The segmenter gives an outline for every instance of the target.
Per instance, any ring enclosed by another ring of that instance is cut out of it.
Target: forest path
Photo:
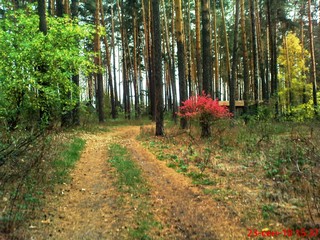
[[[35,229],[33,239],[129,239],[128,231],[132,226],[133,217],[135,208],[127,204],[119,208],[119,192],[115,185],[115,169],[111,167],[108,161],[108,145],[115,143],[119,144],[127,148],[133,161],[142,169],[143,177],[150,187],[149,197],[151,204],[150,212],[154,218],[162,227],[149,235],[153,239],[246,239],[246,229],[241,228],[239,220],[202,191],[199,187],[192,184],[190,179],[167,167],[164,162],[157,160],[155,156],[146,149],[135,138],[140,132],[140,127],[135,126],[113,128],[111,132],[95,134],[84,134],[80,136],[88,141],[80,159],[72,173],[72,182],[61,186],[60,195],[45,208],[45,220]]]

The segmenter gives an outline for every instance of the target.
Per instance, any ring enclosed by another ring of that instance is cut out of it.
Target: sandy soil
[[[53,196],[44,211],[43,219],[37,220],[33,225],[33,239],[128,239],[128,230],[132,223],[133,208],[129,205],[119,208],[119,193],[114,184],[114,169],[108,164],[108,146],[113,143],[117,143],[126,147],[129,151],[133,160],[142,168],[143,175],[150,187],[150,198],[151,206],[150,210],[157,222],[161,223],[161,228],[152,239],[246,239],[247,230],[240,227],[239,219],[222,206],[207,195],[203,194],[201,187],[196,186],[191,183],[190,179],[167,167],[164,162],[158,160],[135,139],[140,132],[140,128],[135,126],[113,128],[110,132],[95,134],[83,134],[82,136],[87,142],[85,149],[72,174],[72,180],[70,184],[65,184],[60,187],[59,195]]]

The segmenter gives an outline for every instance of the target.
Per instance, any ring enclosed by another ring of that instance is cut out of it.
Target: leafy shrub
[[[48,132],[24,133],[18,132],[13,135],[5,141],[0,138],[0,233],[7,233],[10,237],[16,234],[19,235],[19,228],[23,229],[23,225],[28,223],[29,221],[41,208],[45,198],[46,192],[53,190],[55,185],[59,183],[66,182],[69,178],[68,173],[75,163],[80,157],[80,153],[84,146],[85,141],[79,138],[75,138],[66,144],[61,144],[63,140],[53,134],[49,135]],[[14,237],[9,239],[15,239]]]
[[[181,107],[179,107],[179,111],[178,116],[186,118],[190,120],[195,118],[199,119],[200,123],[202,129],[201,134],[202,137],[211,137],[211,131],[210,127],[213,122],[218,119],[231,117],[232,115],[225,106],[220,106],[218,100],[213,100],[208,94],[207,96],[203,91],[202,95],[191,96],[188,100],[185,101]]]
[[[42,34],[38,28],[39,20],[37,14],[29,9],[28,11],[22,10],[6,11],[6,18],[0,20],[0,119],[6,123],[12,130],[21,125],[29,125],[34,122],[38,123],[41,114],[44,122],[49,123],[56,119],[60,120],[60,115],[74,108],[77,98],[72,96],[78,95],[79,88],[70,80],[72,76],[79,73],[79,69],[85,74],[93,70],[93,65],[90,59],[91,53],[85,51],[79,52],[79,42],[83,44],[86,40],[92,36],[93,29],[86,25],[80,25],[76,22],[66,18],[59,18],[47,17],[48,27],[48,31],[47,35]]]

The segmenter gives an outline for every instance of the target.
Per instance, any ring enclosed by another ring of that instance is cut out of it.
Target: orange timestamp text
[[[288,229],[284,229],[281,231],[274,231],[267,229],[260,231],[256,229],[248,229],[248,233],[247,236],[252,238],[257,237],[276,237],[280,236],[289,237],[297,237],[306,238],[304,237],[313,238],[318,237],[320,236],[319,231],[320,233],[320,229],[319,228],[315,228],[309,229],[302,228],[300,229],[294,229],[296,230]]]

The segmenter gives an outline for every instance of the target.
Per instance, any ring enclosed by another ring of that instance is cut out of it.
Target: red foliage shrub
[[[191,118],[199,117],[203,120],[212,121],[219,118],[224,118],[231,117],[232,115],[226,107],[222,106],[219,105],[219,101],[217,100],[218,99],[214,100],[209,96],[211,95],[207,95],[203,92],[201,96],[200,95],[192,96],[187,100],[185,101],[181,107],[179,107],[179,111],[178,116],[183,117],[190,119]]]
[[[232,116],[232,113],[229,112],[228,108],[219,105],[219,100],[214,100],[208,95],[203,92],[201,96],[199,95],[193,96],[189,98],[189,99],[182,103],[183,105],[179,107],[179,111],[178,116],[187,118],[188,119],[199,118],[200,123],[201,127],[201,137],[211,137],[211,123],[215,120],[221,118],[227,118]]]

